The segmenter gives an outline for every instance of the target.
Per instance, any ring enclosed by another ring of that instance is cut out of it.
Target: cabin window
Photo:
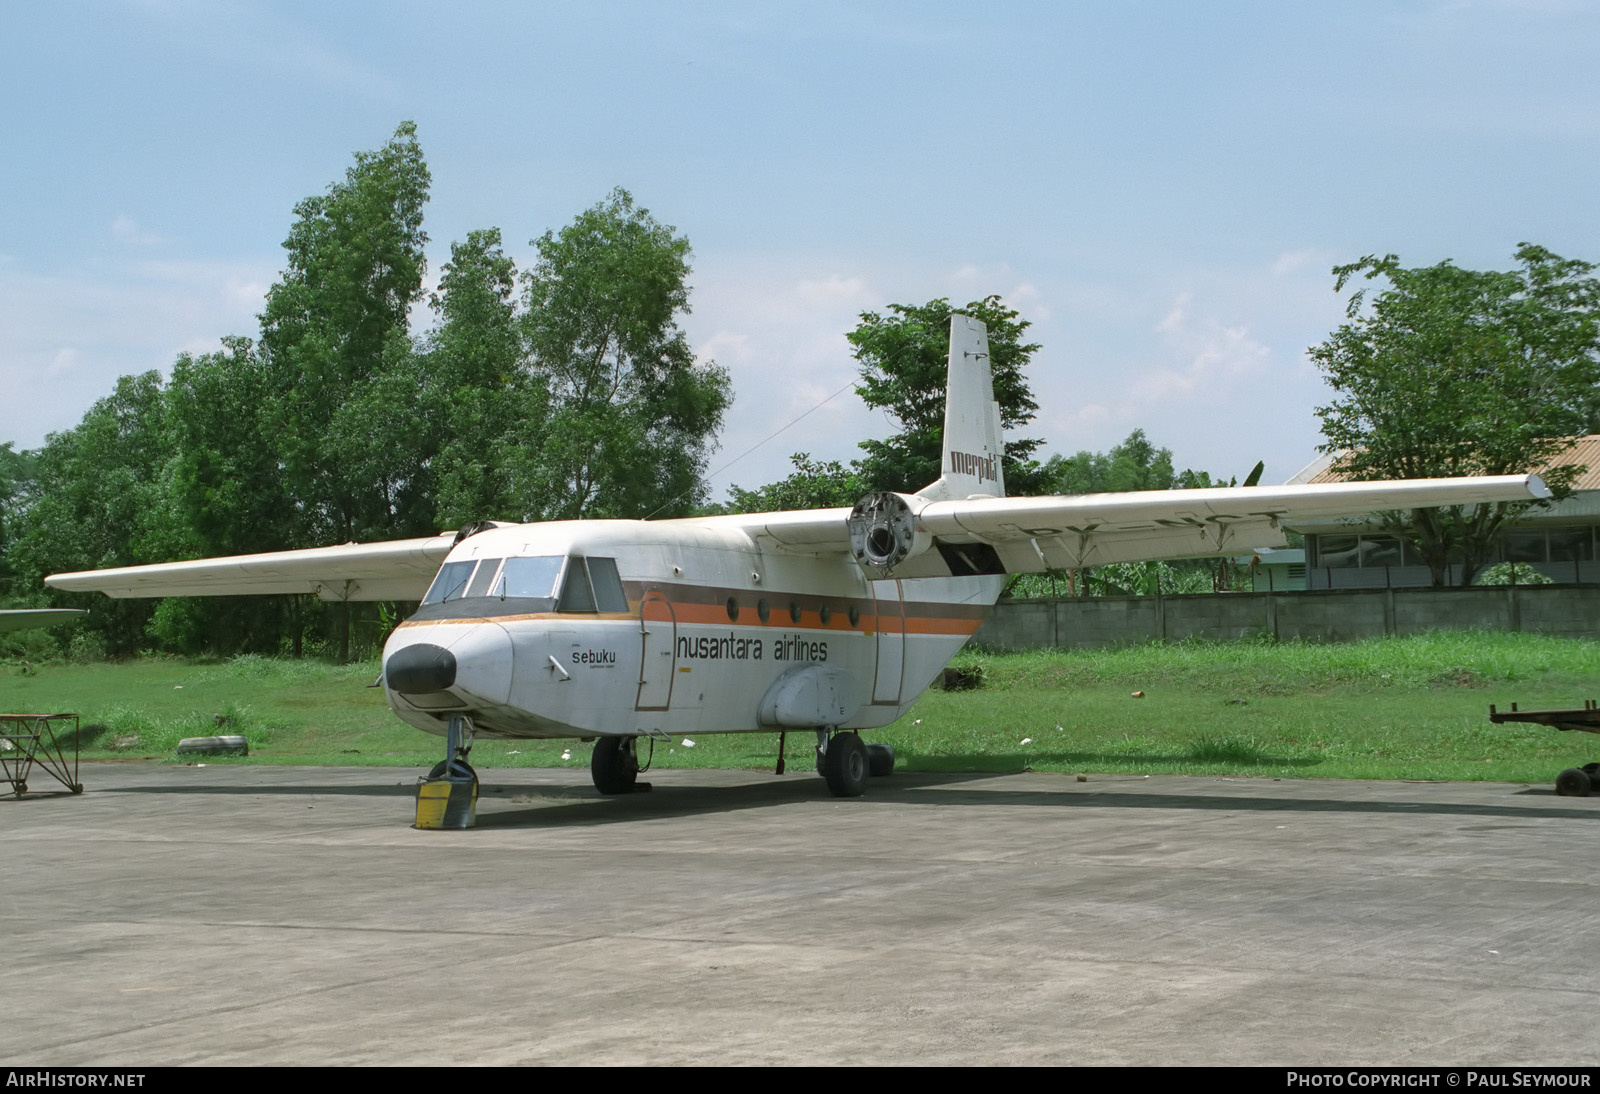
[[[476,563],[470,560],[445,563],[422,601],[423,604],[434,604],[460,598],[464,594]]]
[[[597,609],[601,612],[628,612],[628,605],[623,585],[619,575],[615,559],[607,557],[592,557],[587,558],[587,566]]]
[[[584,559],[575,556],[568,559],[566,575],[557,609],[561,612],[594,612],[596,608],[588,578],[588,574]]]
[[[563,560],[562,556],[537,556],[507,559],[499,580],[492,590],[492,594],[504,598],[552,598],[555,594],[556,582],[559,577]]]
[[[726,609],[730,621],[737,621],[739,614],[739,605],[737,599],[733,597],[728,597],[726,604]]]
[[[829,626],[831,617],[831,607],[823,603],[819,610],[820,620],[823,626]]]
[[[851,627],[855,627],[859,625],[860,617],[860,611],[858,607],[854,606],[849,608],[848,616]]]
[[[770,614],[770,610],[769,605],[766,599],[758,599],[757,610],[759,620],[763,623],[769,622]]]
[[[797,602],[792,601],[789,607],[789,613],[792,623],[797,625],[801,622],[802,614],[801,609]]]

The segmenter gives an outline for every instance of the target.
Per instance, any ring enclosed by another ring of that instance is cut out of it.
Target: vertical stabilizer
[[[1002,462],[1004,451],[999,408],[994,398],[986,328],[980,320],[958,313],[951,316],[942,477],[917,493],[931,500],[955,500],[978,496],[1005,496]]]

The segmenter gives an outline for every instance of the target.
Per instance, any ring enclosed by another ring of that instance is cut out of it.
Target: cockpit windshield
[[[507,559],[499,579],[489,595],[505,597],[534,597],[549,598],[555,596],[556,581],[560,573],[563,560],[562,556],[538,556]]]
[[[518,611],[605,612],[627,612],[628,602],[613,558],[589,558],[553,555],[452,561],[444,565],[421,603],[424,608],[465,600],[475,601],[472,611],[490,611],[483,600],[498,600],[509,610],[516,601]],[[424,618],[450,618],[435,611],[425,613]],[[530,605],[530,601],[544,601],[543,606]]]

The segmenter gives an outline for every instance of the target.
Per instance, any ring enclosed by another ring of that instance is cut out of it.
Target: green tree
[[[209,557],[286,549],[298,545],[296,512],[277,444],[261,415],[273,392],[265,358],[249,338],[227,337],[220,351],[200,355],[180,354],[164,393],[173,449],[163,486],[175,517],[164,549],[165,558]],[[149,629],[165,646],[190,653],[227,651],[276,652],[286,631],[298,652],[300,609],[292,597],[232,597],[228,598],[170,598],[159,603]]]
[[[10,597],[23,594],[23,590],[14,582],[15,574],[10,561],[10,546],[33,494],[35,481],[34,457],[32,453],[15,451],[13,442],[0,443],[0,597]]]
[[[1430,267],[1404,268],[1395,255],[1371,256],[1333,270],[1339,292],[1357,275],[1385,279],[1390,286],[1367,302],[1365,289],[1353,293],[1346,310],[1350,321],[1309,351],[1335,393],[1335,400],[1317,410],[1326,442],[1321,450],[1337,454],[1336,467],[1354,480],[1527,473],[1569,449],[1571,437],[1582,432],[1600,373],[1600,282],[1589,276],[1594,267],[1525,242],[1515,253],[1521,268],[1506,272],[1465,270],[1446,261]],[[1470,584],[1495,548],[1506,521],[1528,507],[1524,504],[1497,503],[1385,515],[1386,526],[1407,537],[1431,570],[1434,585],[1444,585],[1452,571],[1459,584]],[[1559,497],[1582,469],[1569,467],[1546,472],[1546,480]]]
[[[752,513],[851,506],[870,491],[862,477],[860,464],[854,462],[848,467],[837,461],[813,461],[807,452],[790,456],[794,471],[783,480],[749,491],[736,485],[730,486],[730,500],[725,512]]]
[[[618,189],[558,233],[548,232],[533,242],[539,256],[535,267],[523,274],[526,306],[524,329],[531,356],[531,380],[549,396],[549,410],[540,446],[510,449],[507,463],[522,518],[560,519],[686,514],[705,497],[705,460],[730,398],[728,374],[713,363],[697,363],[676,319],[688,310],[689,242],[636,206],[627,191]]]
[[[889,305],[885,315],[864,312],[857,327],[847,335],[862,370],[857,393],[870,406],[887,410],[901,430],[889,439],[863,441],[862,473],[871,489],[913,492],[938,479],[941,473],[950,316],[954,310],[981,320],[987,327],[994,393],[1001,410],[1002,427],[1008,434],[1032,421],[1037,408],[1023,373],[1038,345],[1022,341],[1030,324],[995,295],[955,310],[944,297],[919,306]],[[1020,438],[1007,441],[1004,468],[1007,492],[1016,496],[1038,492],[1041,484],[1040,469],[1031,457],[1041,440]]]
[[[1081,451],[1070,457],[1054,454],[1043,466],[1041,478],[1047,492],[1059,494],[1080,494],[1129,491],[1201,488],[1227,484],[1205,472],[1188,469],[1175,472],[1170,449],[1154,447],[1142,429],[1135,429],[1123,442],[1104,453]]]
[[[415,424],[422,417],[416,365],[407,334],[408,311],[420,297],[425,264],[422,217],[431,179],[412,123],[405,122],[381,150],[357,155],[343,182],[296,205],[297,220],[285,242],[289,266],[267,295],[261,337],[270,388],[258,421],[278,446],[295,522],[295,546],[408,536],[432,531],[432,512],[423,475],[429,453],[419,450]],[[341,657],[349,657],[350,611],[344,604],[337,615]]]
[[[120,378],[113,393],[93,405],[76,428],[49,436],[35,458],[37,493],[23,515],[8,558],[24,588],[40,589],[44,576],[55,572],[130,565],[164,560],[172,521],[164,486],[165,470],[172,456],[160,375],[154,371]],[[144,629],[154,607],[147,601],[51,592],[51,603],[92,610],[83,628],[100,636],[110,654],[125,655],[136,652],[144,642]]]
[[[409,121],[377,152],[359,153],[343,181],[295,206],[297,219],[285,243],[289,267],[269,291],[263,313],[261,342],[272,387],[261,422],[280,447],[286,479],[300,524],[296,537],[302,545],[404,535],[418,531],[419,515],[427,510],[413,495],[423,486],[408,479],[417,462],[406,449],[394,451],[392,430],[379,428],[387,414],[416,413],[410,403],[379,402],[400,395],[402,385],[384,382],[388,371],[409,365],[405,338],[409,308],[419,299],[425,266],[422,211],[431,181],[413,125]]]
[[[450,527],[474,520],[522,515],[512,473],[516,453],[541,450],[549,401],[546,383],[527,370],[522,328],[516,313],[515,294],[517,274],[513,261],[503,253],[499,229],[470,232],[466,240],[453,245],[451,260],[444,267],[440,287],[429,301],[439,321],[424,345],[426,422],[439,433],[432,470],[439,526]]]

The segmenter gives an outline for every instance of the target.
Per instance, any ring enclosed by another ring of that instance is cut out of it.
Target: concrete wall
[[[1283,640],[1338,641],[1448,629],[1519,630],[1580,637],[1600,637],[1600,586],[1553,585],[1485,587],[1459,589],[1409,588],[1268,593],[1233,593],[1153,597],[1104,597],[1003,601],[975,635],[974,644],[993,649],[1080,648],[1191,638],[1226,640],[1269,634]]]

